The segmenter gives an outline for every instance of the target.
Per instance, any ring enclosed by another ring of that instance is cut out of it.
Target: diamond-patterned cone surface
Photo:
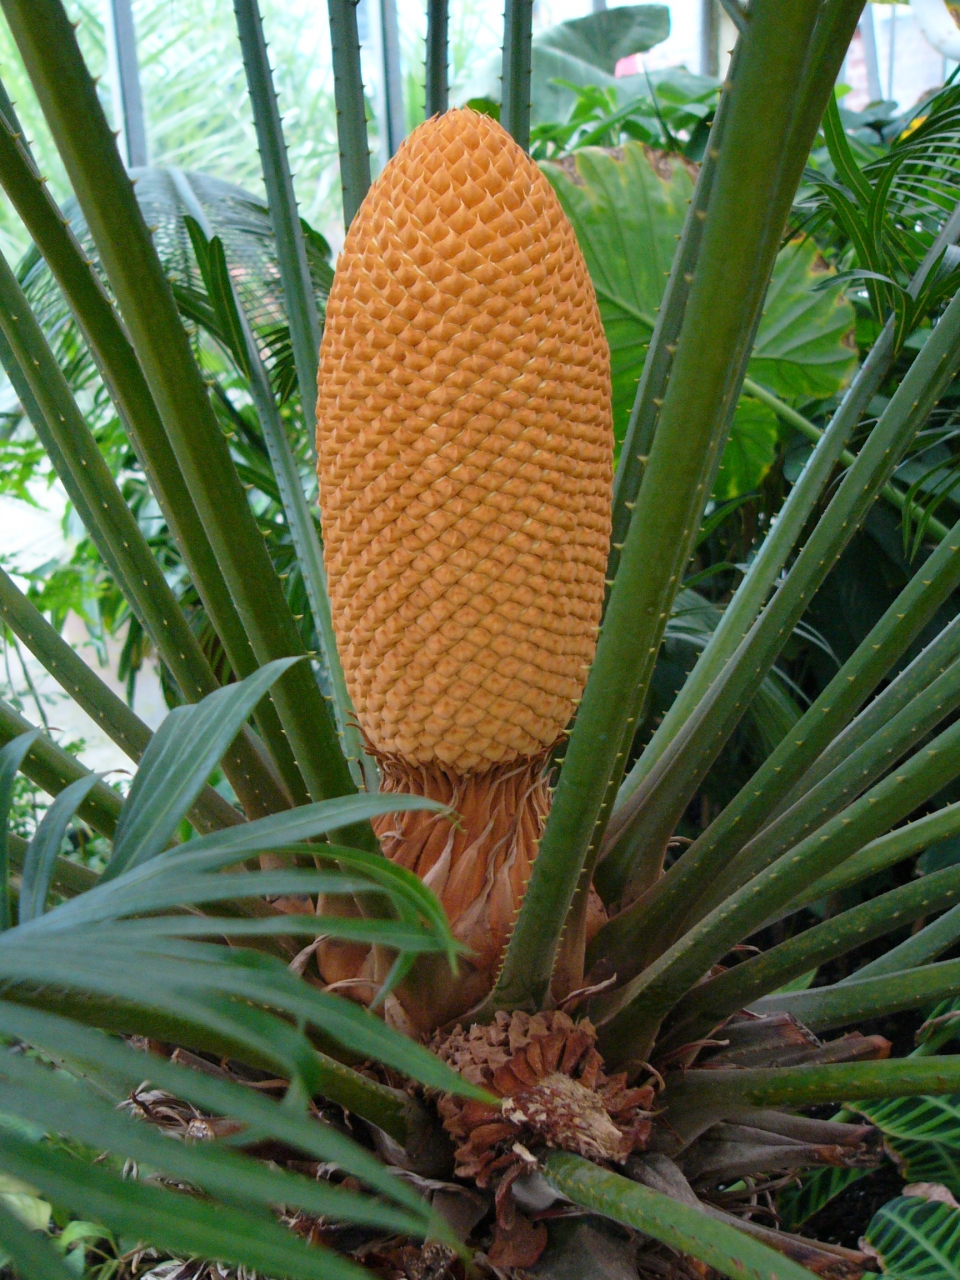
[[[362,729],[376,750],[418,765],[438,763],[461,774],[541,753],[555,742],[572,715],[594,653],[609,543],[612,463],[609,355],[593,290],[572,229],[544,176],[497,122],[468,110],[454,110],[419,126],[372,186],[348,233],[328,303],[320,362],[317,441],[324,542],[334,626],[349,688]]]

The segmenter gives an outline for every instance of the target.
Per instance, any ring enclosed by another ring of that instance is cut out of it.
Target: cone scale
[[[572,230],[547,180],[499,124],[470,110],[453,110],[413,131],[371,188],[348,232],[327,306],[318,380],[317,452],[324,549],[334,628],[358,722],[381,767],[383,790],[428,795],[452,804],[460,821],[414,812],[378,820],[383,852],[420,876],[443,901],[455,932],[475,953],[449,991],[405,995],[404,1007],[421,1030],[465,1011],[489,990],[527,881],[549,806],[544,764],[574,712],[594,653],[609,545],[613,447],[609,354],[592,285]],[[345,978],[345,957],[328,948],[320,965],[327,981]]]

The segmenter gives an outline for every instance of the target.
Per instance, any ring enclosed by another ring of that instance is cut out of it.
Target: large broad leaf
[[[830,278],[829,270],[819,257],[814,241],[809,240],[787,246],[781,253],[766,298],[763,317],[750,362],[749,376],[785,399],[826,398],[835,394],[851,376],[857,356],[852,341],[853,310],[836,288],[817,288]]]
[[[932,1182],[946,1186],[955,1196],[960,1196],[960,1147],[939,1142],[889,1139],[886,1144],[900,1171],[902,1177],[909,1183]]]
[[[588,148],[562,164],[544,163],[543,168],[574,227],[593,282],[611,352],[616,438],[622,441],[649,342],[693,188],[692,167],[682,161],[665,162],[661,173],[653,168],[642,145],[628,141],[620,161],[598,149]]]
[[[103,877],[110,878],[130,867],[153,857],[165,848],[223,753],[269,688],[298,658],[286,658],[269,663],[239,683],[217,690],[195,705],[179,707],[171,711],[148,744],[120,816],[114,838],[113,855]]]
[[[946,1203],[911,1196],[896,1198],[881,1208],[873,1217],[866,1232],[866,1242],[879,1258],[885,1274],[899,1280],[960,1280],[960,1211]]]
[[[689,670],[710,639],[722,616],[722,609],[691,588],[683,588],[678,592],[665,634],[667,661],[680,661],[685,672]],[[768,751],[772,749],[798,720],[800,712],[787,691],[779,674],[775,670],[764,678],[746,714]]]
[[[714,487],[714,498],[719,501],[727,501],[756,488],[774,464],[781,433],[777,417],[769,407],[752,397],[743,394],[739,401]]]
[[[561,23],[534,37],[535,47],[561,51],[574,56],[592,66],[613,74],[620,59],[645,50],[666,39],[670,32],[670,11],[666,5],[651,4],[618,7]]]
[[[946,1143],[960,1151],[960,1096],[937,1095],[933,1096],[899,1098],[851,1104],[852,1108],[864,1116],[890,1137],[912,1140],[926,1140]]]
[[[784,1228],[792,1232],[842,1191],[867,1174],[868,1170],[860,1169],[847,1169],[827,1167],[814,1170],[803,1178],[799,1184],[792,1183],[783,1188],[777,1197],[777,1210]]]
[[[586,148],[562,164],[547,162],[542,165],[575,229],[593,281],[611,351],[615,434],[622,441],[665,284],[693,190],[693,166],[678,158],[654,160],[640,144],[628,141],[617,158],[599,149]],[[786,399],[826,397],[838,392],[854,369],[855,355],[845,342],[853,327],[853,308],[834,290],[824,292],[816,287],[825,280],[812,243],[789,244],[778,257],[749,369],[750,375]],[[742,402],[737,412],[729,454],[723,458],[719,484],[721,496],[728,497],[755,487],[772,463],[777,436],[772,413],[753,402]]]
[[[535,125],[550,121],[565,121],[576,96],[569,85],[612,88],[621,102],[648,91],[644,81],[642,88],[635,83],[642,77],[615,77],[613,73],[619,60],[634,53],[643,52],[666,39],[670,32],[670,15],[667,5],[650,4],[618,7],[559,24],[536,36],[533,41],[531,88],[531,123]],[[482,98],[500,102],[501,56],[498,52],[482,65],[459,93],[458,102]],[[565,87],[555,81],[567,81]]]
[[[946,1186],[954,1194],[960,1196],[960,1095],[934,1095],[856,1103],[851,1105],[878,1127],[886,1136],[887,1146],[908,1182],[935,1182]]]

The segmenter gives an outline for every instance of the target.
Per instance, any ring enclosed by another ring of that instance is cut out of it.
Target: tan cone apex
[[[360,727],[379,756],[395,763],[390,776],[434,770],[450,786],[542,758],[569,723],[594,653],[609,545],[613,446],[609,354],[593,289],[571,226],[544,175],[497,122],[470,110],[453,110],[422,125],[407,139],[370,190],[347,235],[329,299],[320,357],[317,442],[324,544],[335,633]],[[498,894],[485,870],[472,878],[496,899],[496,920],[515,910],[539,836],[546,799],[538,793],[523,850],[498,850],[511,886]],[[458,901],[475,937],[481,917]],[[469,875],[446,866],[443,873],[462,888]],[[459,843],[477,858],[479,830]]]

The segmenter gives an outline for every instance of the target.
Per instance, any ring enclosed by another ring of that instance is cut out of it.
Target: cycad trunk
[[[503,129],[491,119],[463,109],[429,121],[410,136],[370,191],[347,236],[327,310],[319,376],[318,441],[320,496],[333,619],[349,689],[360,725],[381,765],[385,789],[441,797],[461,814],[457,824],[426,814],[409,814],[379,830],[386,854],[418,873],[439,894],[460,938],[476,952],[467,973],[449,990],[403,1001],[421,1029],[465,1011],[488,991],[525,886],[550,802],[543,765],[574,713],[595,648],[609,547],[613,447],[609,354],[592,286],[572,230],[548,182]],[[322,962],[326,977],[344,977],[330,952]]]

